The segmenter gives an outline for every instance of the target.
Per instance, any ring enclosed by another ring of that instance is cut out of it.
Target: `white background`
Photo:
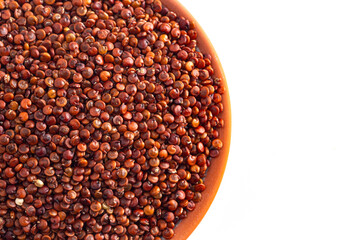
[[[232,105],[233,121],[232,144],[226,172],[216,199],[204,219],[188,240],[225,240],[229,239],[250,240],[356,240],[360,240],[360,22],[360,1],[304,0],[245,0],[180,0],[199,22],[207,33],[219,55],[227,77]]]

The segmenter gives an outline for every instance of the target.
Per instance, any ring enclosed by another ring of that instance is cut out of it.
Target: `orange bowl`
[[[163,5],[180,16],[182,16],[191,21],[195,22],[196,28],[198,35],[197,40],[199,49],[204,53],[209,53],[212,57],[212,66],[214,70],[214,76],[222,79],[225,88],[225,92],[223,95],[223,100],[224,110],[221,114],[220,117],[224,119],[225,123],[225,127],[219,130],[220,138],[223,143],[223,148],[220,152],[220,155],[212,160],[204,181],[206,185],[206,189],[202,194],[202,199],[196,206],[195,210],[189,213],[187,218],[183,220],[176,226],[173,240],[184,240],[188,238],[202,220],[214,199],[219,187],[225,171],[230,146],[231,134],[231,113],[229,93],[224,72],[216,52],[213,46],[204,31],[191,14],[176,0],[162,0]]]

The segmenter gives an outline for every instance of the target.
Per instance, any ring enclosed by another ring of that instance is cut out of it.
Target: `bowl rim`
[[[223,148],[220,152],[220,155],[212,160],[204,181],[207,187],[205,191],[202,194],[202,199],[196,206],[195,210],[188,213],[188,217],[182,220],[175,228],[175,234],[172,240],[183,240],[188,238],[200,223],[209,209],[219,189],[226,167],[230,149],[231,135],[231,111],[229,91],[224,71],[214,47],[203,29],[189,11],[177,0],[161,0],[162,4],[171,11],[175,12],[178,16],[182,16],[189,20],[194,22],[197,33],[197,41],[199,49],[204,53],[209,53],[212,58],[212,66],[214,70],[214,76],[222,79],[225,92],[222,96],[222,102],[225,110],[219,115],[225,122],[225,127],[220,129],[219,130],[219,137],[223,142]],[[210,181],[211,182],[210,187],[206,184]]]

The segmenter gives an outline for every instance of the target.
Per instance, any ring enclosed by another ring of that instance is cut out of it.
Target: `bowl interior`
[[[196,206],[195,210],[189,213],[187,218],[183,220],[176,226],[173,240],[183,240],[188,238],[198,225],[206,213],[215,197],[220,185],[225,169],[229,152],[230,145],[231,125],[230,99],[227,85],[223,69],[213,46],[205,33],[201,27],[189,12],[176,0],[162,0],[163,5],[167,7],[171,11],[175,11],[178,15],[183,16],[189,20],[196,22],[196,29],[198,33],[198,36],[197,40],[199,49],[204,53],[209,53],[212,57],[212,66],[214,70],[214,76],[222,79],[226,90],[223,96],[224,111],[221,113],[220,117],[224,119],[225,123],[225,127],[219,130],[221,139],[223,143],[223,148],[220,152],[220,154],[217,158],[213,159],[205,177],[206,190],[202,194],[202,199]]]

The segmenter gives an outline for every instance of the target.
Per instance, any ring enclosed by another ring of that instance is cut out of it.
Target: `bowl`
[[[175,229],[175,234],[172,240],[183,240],[187,239],[199,224],[207,212],[215,197],[223,177],[229,152],[231,135],[231,113],[229,93],[224,72],[217,54],[213,46],[202,28],[194,18],[185,8],[185,7],[176,0],[162,0],[163,5],[180,16],[182,16],[191,21],[195,22],[198,35],[197,40],[199,49],[204,53],[209,53],[212,57],[212,66],[214,70],[214,76],[222,79],[226,91],[223,95],[223,100],[224,110],[221,114],[220,117],[224,119],[225,123],[225,127],[219,130],[220,138],[223,143],[223,148],[220,152],[220,155],[212,160],[204,181],[206,185],[206,189],[202,194],[202,199],[196,206],[195,210],[189,213],[187,217],[178,224]]]

